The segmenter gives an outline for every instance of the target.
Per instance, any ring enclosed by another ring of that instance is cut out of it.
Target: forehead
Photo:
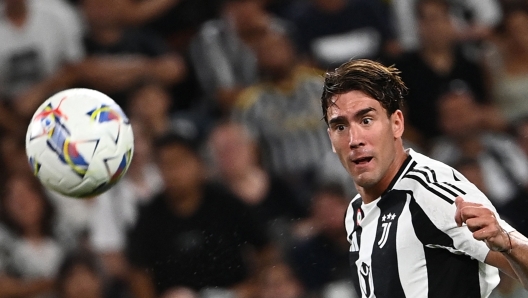
[[[328,119],[339,116],[343,116],[352,115],[361,110],[368,108],[374,108],[377,112],[385,111],[381,105],[379,101],[360,91],[355,90],[342,94],[336,95],[330,100],[330,104],[327,111]]]

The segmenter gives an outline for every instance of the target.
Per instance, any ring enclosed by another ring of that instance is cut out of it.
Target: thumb
[[[461,205],[462,205],[464,201],[462,197],[458,196],[455,200],[456,211],[455,214],[455,220],[457,224],[457,226],[461,227],[463,222],[461,214]]]

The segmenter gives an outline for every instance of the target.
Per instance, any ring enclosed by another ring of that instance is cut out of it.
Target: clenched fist
[[[484,241],[492,251],[506,252],[510,252],[512,247],[510,235],[501,227],[493,211],[481,204],[465,201],[460,197],[456,197],[455,204],[457,209],[455,215],[455,221],[460,228],[465,223],[470,231],[473,232],[473,236],[475,239]]]

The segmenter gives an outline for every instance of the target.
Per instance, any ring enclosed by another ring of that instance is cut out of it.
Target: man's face
[[[442,5],[435,3],[423,3],[421,6],[418,18],[418,32],[422,45],[425,45],[439,47],[451,46],[456,38],[456,31],[448,11]]]
[[[451,93],[443,97],[438,104],[438,115],[440,128],[445,135],[459,139],[464,139],[478,132],[480,128],[480,117],[479,106],[475,103],[473,98],[467,92],[462,92],[458,93]]]
[[[386,111],[379,102],[360,91],[352,91],[347,93],[335,96],[332,100],[335,104],[330,106],[327,113],[329,124],[328,131],[334,152],[336,152],[341,162],[358,186],[365,188],[375,187],[381,180],[389,182],[392,177],[386,177],[390,168],[400,166],[395,164],[397,139],[401,137],[403,130],[403,115],[399,109],[388,118]]]

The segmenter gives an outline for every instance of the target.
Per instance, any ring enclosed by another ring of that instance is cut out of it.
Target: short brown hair
[[[407,88],[399,75],[400,71],[393,66],[387,67],[377,62],[366,59],[358,59],[348,61],[337,68],[332,72],[325,73],[324,89],[321,98],[322,111],[324,119],[328,124],[327,113],[328,108],[334,104],[330,101],[334,96],[346,93],[352,91],[360,91],[373,98],[378,100],[389,116],[397,110],[401,109],[403,105],[403,98],[407,91]]]

